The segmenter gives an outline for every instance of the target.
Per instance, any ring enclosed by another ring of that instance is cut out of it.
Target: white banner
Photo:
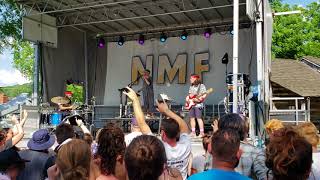
[[[197,72],[202,72],[203,83],[209,88],[212,87],[214,90],[213,94],[209,95],[205,104],[218,104],[226,95],[226,83],[225,76],[226,66],[220,62],[226,51],[229,55],[228,72],[232,72],[232,37],[229,33],[225,34],[214,33],[209,40],[201,35],[193,36],[189,36],[185,42],[178,37],[168,38],[166,42],[162,43],[157,39],[145,41],[144,45],[140,45],[135,41],[125,42],[124,46],[118,46],[117,43],[108,43],[107,66],[107,72],[106,83],[104,105],[113,106],[119,105],[119,94],[118,89],[124,87],[131,82],[131,79],[136,79],[138,72],[134,72],[138,69],[145,68],[151,70],[153,78],[155,97],[160,93],[164,93],[173,98],[176,104],[184,104],[185,97],[188,93],[189,85],[190,87],[189,78],[190,74]],[[253,84],[255,84],[256,78],[256,64],[255,33],[250,31],[250,29],[242,29],[239,35],[239,72],[249,74]],[[135,90],[140,89],[143,83],[141,79],[138,84],[133,86]]]

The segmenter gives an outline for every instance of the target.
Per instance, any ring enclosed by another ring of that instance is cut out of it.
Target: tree
[[[14,0],[1,0],[0,3],[0,54],[4,48],[11,48],[13,51],[13,65],[16,69],[20,71],[22,75],[23,75],[30,80],[32,79],[33,70],[33,66],[34,52],[32,46],[29,42],[23,40],[21,35],[22,23],[21,21],[23,14],[22,10],[18,6]]]
[[[301,10],[303,14],[296,14],[281,16],[276,16],[274,19],[274,23],[273,27],[274,29],[272,43],[272,51],[273,55],[277,58],[284,58],[297,59],[303,56],[307,55],[311,56],[320,57],[320,32],[319,28],[320,20],[320,4],[316,3],[311,3],[305,8],[300,7],[296,6],[290,6],[287,4],[282,4],[280,0],[271,0],[271,6],[275,12],[281,12],[297,10]]]
[[[22,75],[24,75],[27,79],[31,80],[33,76],[34,68],[33,70],[34,54],[34,50],[30,43],[26,41],[14,41],[12,45],[13,51],[13,65],[16,69],[20,71]]]
[[[307,36],[307,40],[303,45],[302,49],[304,50],[304,54],[307,55],[318,57],[320,57],[320,4],[315,2],[308,5],[305,17],[308,23],[306,27]]]
[[[1,0],[0,3],[0,52],[2,52],[4,48],[9,46],[12,45],[12,39],[20,40],[21,38],[21,29],[22,25],[21,21],[22,13],[19,9],[17,5],[14,1],[15,0]]]

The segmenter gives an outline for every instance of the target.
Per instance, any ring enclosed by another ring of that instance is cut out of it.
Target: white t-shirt
[[[316,153],[312,153],[312,159],[313,161],[312,166],[312,170],[309,176],[308,180],[320,180],[320,167],[319,169],[320,165],[320,152],[314,152]]]
[[[192,163],[192,168],[196,169],[198,174],[199,173],[200,173],[204,171],[205,164],[205,160],[206,160],[204,155],[200,155],[195,157],[194,156]]]
[[[0,180],[10,180],[10,177],[5,174],[0,173]]]
[[[186,180],[188,169],[189,157],[191,153],[191,140],[188,134],[184,133],[180,135],[180,138],[175,147],[171,147],[170,145],[165,142],[163,142],[165,148],[167,159],[167,165],[172,168],[175,168],[179,170],[184,180],[185,178]]]
[[[132,132],[126,135],[125,136],[125,140],[126,146],[130,146],[129,145],[133,139],[137,137],[142,135],[142,133],[140,132]]]

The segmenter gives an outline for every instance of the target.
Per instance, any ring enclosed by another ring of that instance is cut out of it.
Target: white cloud
[[[18,70],[10,70],[0,69],[0,87],[7,86],[9,86],[19,84],[24,84],[30,82],[24,77],[22,75]]]

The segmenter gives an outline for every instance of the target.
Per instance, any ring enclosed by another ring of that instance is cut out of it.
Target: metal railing
[[[297,124],[303,122],[309,122],[310,120],[310,98],[298,97],[273,97],[271,98],[270,99],[270,104],[269,119],[276,118],[288,123],[293,123]],[[286,107],[282,109],[277,108],[275,107],[281,105],[280,101],[281,103],[282,102],[283,106],[287,106]]]

